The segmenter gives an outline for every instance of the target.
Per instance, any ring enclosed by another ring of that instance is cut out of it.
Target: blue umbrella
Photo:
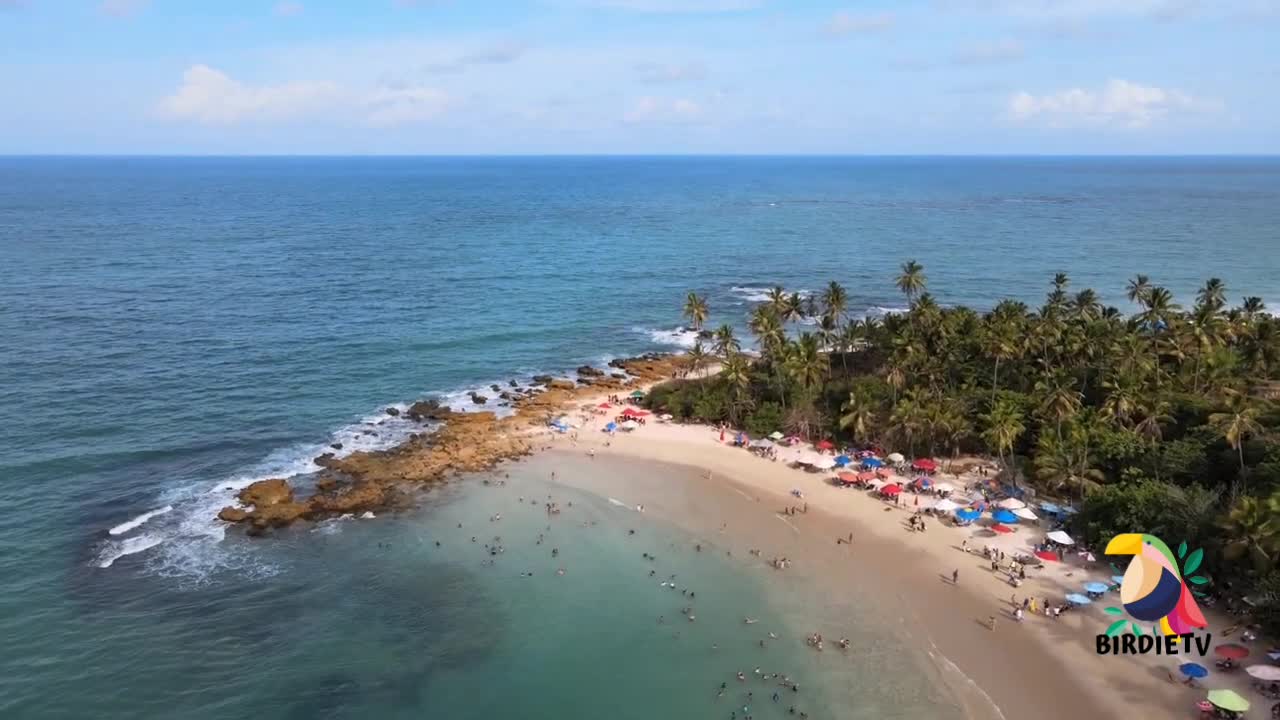
[[[1084,605],[1091,604],[1092,600],[1086,596],[1075,593],[1064,596],[1067,602],[1078,605]]]
[[[842,467],[850,463],[852,459],[845,455],[839,455],[834,460],[835,464]]]
[[[992,513],[992,518],[997,522],[1006,524],[1017,523],[1019,518],[1007,509],[998,509]]]
[[[957,518],[963,521],[971,521],[976,519],[982,514],[978,511],[970,508],[964,508],[956,511]]]
[[[1197,663],[1189,662],[1179,666],[1179,670],[1188,677],[1193,678],[1201,678],[1206,677],[1209,673],[1207,668]]]
[[[1061,513],[1062,509],[1061,507],[1051,502],[1045,502],[1039,503],[1039,508],[1046,513],[1055,514]]]
[[[1084,584],[1084,588],[1087,592],[1094,593],[1104,593],[1110,588],[1106,583],[1098,582],[1088,582]]]
[[[923,477],[918,477],[914,480],[923,488],[928,488],[932,486],[932,482],[929,478],[921,476]]]
[[[1068,506],[1061,508],[1062,514],[1066,515],[1075,514],[1079,511],[1076,508]]]
[[[1123,584],[1124,576],[1120,575],[1116,575],[1111,577],[1112,582],[1117,585]]]
[[[876,458],[867,458],[862,461],[862,466],[868,468],[879,468],[883,466],[883,461]]]
[[[616,430],[618,426],[615,422],[609,422],[604,428],[605,431],[612,431]]]

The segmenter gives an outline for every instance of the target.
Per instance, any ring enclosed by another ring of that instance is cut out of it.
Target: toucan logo
[[[1198,572],[1203,559],[1203,549],[1189,552],[1185,541],[1180,544],[1176,554],[1159,538],[1150,534],[1126,533],[1115,537],[1106,545],[1105,554],[1115,556],[1131,556],[1120,583],[1121,607],[1105,607],[1104,612],[1116,618],[1097,639],[1098,653],[1140,654],[1144,653],[1173,654],[1193,652],[1192,647],[1202,655],[1208,652],[1210,635],[1197,636],[1194,631],[1206,629],[1207,623],[1197,603],[1201,588],[1209,579]],[[1150,626],[1150,635],[1142,628]]]

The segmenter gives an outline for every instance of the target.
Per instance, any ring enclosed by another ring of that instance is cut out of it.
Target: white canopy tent
[[[1048,533],[1047,537],[1054,542],[1065,545],[1074,545],[1074,540],[1066,533],[1060,530]]]

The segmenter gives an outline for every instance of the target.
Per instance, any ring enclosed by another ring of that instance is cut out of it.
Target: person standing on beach
[[[952,579],[953,585],[958,585],[958,569],[954,569],[952,575]]]

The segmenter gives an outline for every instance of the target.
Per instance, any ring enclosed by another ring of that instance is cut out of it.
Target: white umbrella
[[[834,468],[836,464],[834,458],[823,456],[815,459],[810,465],[817,469],[824,470]]]
[[[629,431],[633,430],[639,427],[638,423],[632,420],[623,421],[619,426],[621,429]]]
[[[938,492],[945,493],[950,493],[954,491],[954,486],[948,483],[939,483],[934,485],[932,489]]]
[[[768,436],[774,440],[782,440],[785,436],[779,431],[775,431]]]
[[[748,446],[755,448],[771,448],[775,445],[771,440],[765,439],[758,439],[750,442]]]
[[[944,512],[953,512],[963,506],[961,506],[948,498],[944,498],[932,506],[935,511]]]
[[[895,464],[904,462],[905,458],[902,454],[894,452],[888,455],[886,459],[890,462]]]
[[[1253,665],[1245,669],[1247,674],[1258,679],[1271,682],[1280,681],[1280,666],[1268,665]]]
[[[874,479],[867,482],[868,487],[869,487],[873,490],[878,490],[882,487],[888,483],[879,479]]]
[[[996,503],[998,507],[1010,510],[1014,510],[1026,507],[1026,504],[1022,501],[1015,498],[1007,498]]]
[[[1055,531],[1048,533],[1047,537],[1054,542],[1065,545],[1070,545],[1074,544],[1074,540],[1066,533],[1062,531]]]
[[[1018,508],[1011,511],[1014,515],[1020,518],[1030,520],[1038,520],[1037,516],[1033,511],[1028,508],[1022,507],[1024,508]]]

